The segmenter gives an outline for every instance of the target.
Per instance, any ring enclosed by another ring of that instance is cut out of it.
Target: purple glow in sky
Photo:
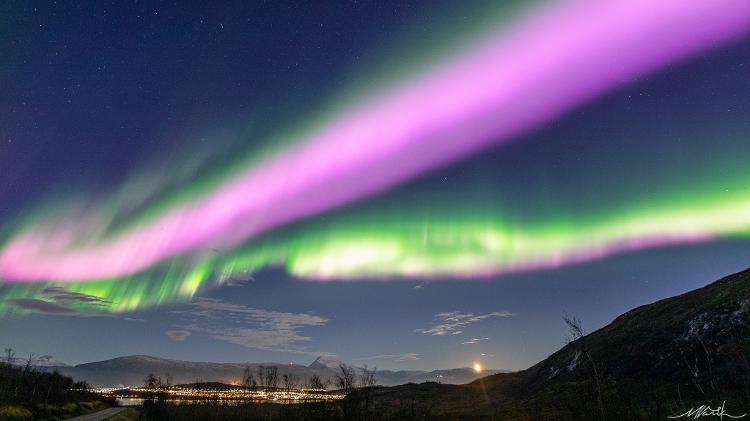
[[[136,273],[172,256],[214,248],[230,248],[272,228],[373,195],[491,145],[512,140],[516,136],[542,126],[575,107],[640,76],[698,52],[732,40],[750,30],[750,3],[746,0],[595,0],[566,2],[544,8],[474,45],[472,49],[454,54],[435,70],[403,80],[392,88],[351,107],[299,140],[295,146],[249,169],[213,191],[176,206],[153,219],[110,238],[90,239],[76,229],[87,221],[59,220],[54,229],[32,228],[11,239],[0,253],[0,277],[13,281],[78,281],[116,277]]]

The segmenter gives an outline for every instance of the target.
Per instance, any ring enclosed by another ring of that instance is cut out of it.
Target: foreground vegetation
[[[141,418],[139,409],[133,408],[127,408],[127,409],[117,414],[112,417],[107,418],[106,421],[139,421]]]
[[[337,402],[313,402],[294,404],[262,403],[255,403],[235,405],[230,405],[217,403],[209,404],[186,404],[182,405],[164,401],[153,400],[146,401],[140,409],[142,421],[202,420],[211,421],[238,420],[248,421],[263,420],[337,420],[344,419]]]
[[[55,372],[45,372],[32,366],[30,357],[25,366],[16,366],[12,364],[14,360],[12,350],[6,348],[6,358],[0,365],[0,420],[54,420],[63,419],[98,411],[114,405],[114,401],[90,392],[88,385],[82,382],[75,383],[72,379]]]

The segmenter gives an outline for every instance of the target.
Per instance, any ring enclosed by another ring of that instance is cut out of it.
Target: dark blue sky
[[[398,36],[406,34],[415,39],[430,39],[430,30],[462,17],[459,8],[438,2],[260,2],[224,2],[220,5],[204,5],[194,2],[76,2],[72,4],[7,1],[0,19],[1,52],[4,58],[0,73],[3,83],[0,155],[0,166],[5,169],[0,194],[3,214],[20,201],[58,186],[83,184],[101,188],[124,177],[150,156],[181,151],[200,132],[252,116],[257,138],[271,121],[288,120],[332,95],[336,88],[352,83],[353,74],[364,72],[379,58],[388,57],[389,51],[399,49]],[[247,147],[247,139],[234,140]]]

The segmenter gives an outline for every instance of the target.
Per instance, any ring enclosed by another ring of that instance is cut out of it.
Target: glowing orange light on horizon
[[[476,373],[481,373],[482,369],[481,363],[475,362],[473,368]]]

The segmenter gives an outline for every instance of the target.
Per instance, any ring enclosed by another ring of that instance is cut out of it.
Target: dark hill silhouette
[[[750,411],[750,269],[726,277],[703,288],[636,308],[616,318],[611,324],[571,342],[538,364],[520,372],[491,375],[462,386],[427,383],[358,391],[346,398],[349,409],[366,407],[376,418],[399,419],[504,419],[523,420],[666,419],[667,415],[677,415],[704,404],[719,405],[726,400],[725,412],[735,415]]]

